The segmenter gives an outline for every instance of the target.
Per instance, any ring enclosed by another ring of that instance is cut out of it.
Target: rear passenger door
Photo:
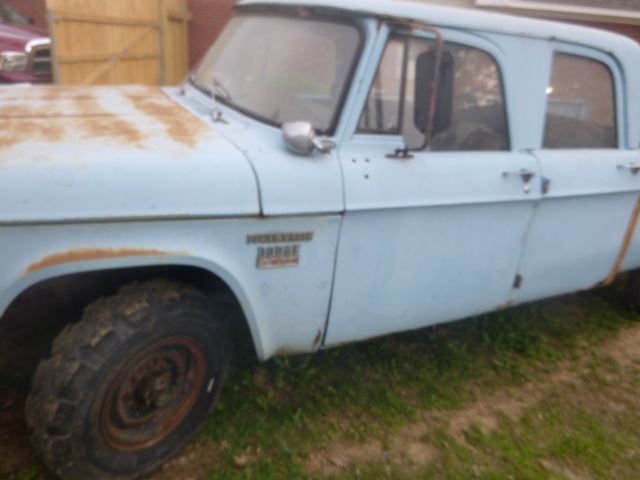
[[[534,153],[539,162],[543,183],[543,194],[532,220],[519,273],[519,278],[512,296],[514,303],[590,288],[614,274],[618,257],[623,254],[623,240],[634,215],[640,184],[640,176],[635,166],[640,164],[639,153],[625,149],[623,88],[624,84],[617,63],[607,54],[589,49],[555,43],[553,47],[550,81],[547,87],[547,110],[542,148]]]
[[[407,144],[414,146],[421,144],[424,137],[415,127],[414,102],[417,90],[427,85],[416,85],[416,59],[420,54],[432,51],[435,43],[431,33],[410,32],[394,31],[378,45],[379,59],[374,60],[352,138],[341,145],[339,153],[344,175],[346,208],[340,237],[332,303],[326,344],[331,345],[455,319],[496,308],[508,301],[529,222],[540,189],[531,187],[537,179],[537,162],[530,154],[511,151],[507,118],[506,87],[503,82],[499,49],[489,42],[470,34],[444,30],[445,49],[453,60],[454,106],[451,126],[434,136],[428,151],[411,152],[407,157],[393,153]]]

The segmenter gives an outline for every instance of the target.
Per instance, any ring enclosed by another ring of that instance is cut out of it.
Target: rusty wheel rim
[[[173,337],[157,341],[146,347],[126,362],[112,381],[102,402],[100,418],[101,433],[107,444],[118,451],[133,452],[154,446],[170,435],[182,423],[192,410],[203,390],[206,370],[206,359],[203,349],[199,343],[188,337]]]

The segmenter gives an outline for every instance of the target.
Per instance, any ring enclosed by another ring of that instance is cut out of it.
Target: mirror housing
[[[296,155],[307,156],[311,155],[316,149],[324,153],[328,153],[335,148],[335,144],[330,140],[318,137],[311,123],[302,121],[296,122],[285,123],[282,127],[283,136],[288,149]]]
[[[435,92],[435,108],[431,135],[448,130],[452,124],[454,59],[452,54],[446,51],[442,52],[439,76],[437,80],[437,92],[432,91],[436,79],[437,65],[437,50],[430,50],[419,55],[416,60],[416,86],[414,110],[414,124],[419,131],[426,134],[429,126],[431,99]]]

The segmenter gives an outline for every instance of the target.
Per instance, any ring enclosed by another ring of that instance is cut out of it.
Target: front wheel
[[[80,322],[65,329],[54,341],[51,357],[40,364],[34,378],[32,392],[27,401],[26,415],[34,447],[49,467],[63,479],[119,479],[136,477],[152,470],[175,454],[192,438],[214,405],[227,370],[230,356],[229,340],[223,312],[202,293],[188,286],[168,281],[157,280],[125,286],[113,297],[101,299],[87,307]]]

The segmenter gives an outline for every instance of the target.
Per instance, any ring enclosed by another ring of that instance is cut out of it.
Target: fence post
[[[59,67],[57,57],[58,59],[55,39],[56,37],[54,29],[56,28],[56,23],[55,12],[47,8],[47,12],[46,16],[47,24],[48,31],[50,32],[51,42],[51,46],[50,55],[52,67],[53,79],[53,84],[60,84],[60,76]]]
[[[167,42],[169,14],[167,7],[167,0],[158,0],[159,4],[159,17],[158,21],[159,29],[159,48],[160,58],[159,65],[160,69],[159,80],[159,85],[165,85],[167,78],[167,52],[169,51],[166,44]]]

